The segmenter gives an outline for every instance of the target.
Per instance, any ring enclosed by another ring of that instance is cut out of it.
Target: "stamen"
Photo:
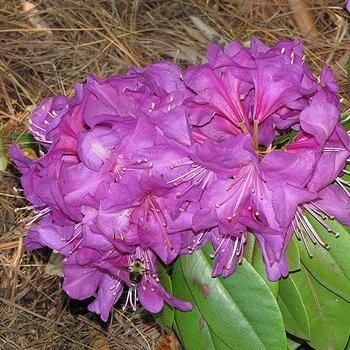
[[[303,217],[303,213],[301,216],[298,212],[296,214],[299,220],[299,229],[300,231],[304,231],[307,235],[313,244],[316,245],[317,243],[317,242],[308,228],[308,227],[304,221],[305,217]]]
[[[193,245],[188,246],[189,253],[192,254],[201,243],[202,243],[203,239],[208,231],[209,230],[205,230],[198,235],[197,239],[193,240]]]
[[[239,189],[236,189],[240,191],[234,207],[231,216],[228,216],[226,220],[230,221],[237,216],[237,211],[239,208],[246,192],[247,188],[250,183],[250,179],[252,171],[249,168],[248,172],[234,182],[237,184],[241,178],[244,183],[242,187],[241,185]],[[230,199],[233,198],[231,197],[233,196],[229,197],[224,201],[220,203],[219,202],[220,206],[224,204]],[[236,191],[235,190],[235,193],[236,195]]]
[[[336,180],[335,180],[338,184],[344,191],[346,193],[349,198],[350,196],[350,194],[346,187],[345,187],[343,183],[344,183],[344,180],[340,179],[341,178],[336,178]],[[349,183],[346,183],[347,186],[349,186]],[[340,181],[341,180],[343,181]]]
[[[45,208],[39,211],[36,211],[37,214],[32,217],[21,220],[22,222],[26,222],[24,226],[26,228],[27,228],[38,219],[45,215],[46,214],[52,210],[48,207]],[[26,220],[30,219],[29,220],[29,221]]]
[[[12,188],[15,193],[21,192],[25,191],[23,189],[19,189],[19,188],[14,187]]]
[[[125,304],[124,305],[122,308],[123,311],[125,311],[130,301],[130,306],[132,307],[133,311],[136,311],[136,288],[132,287],[129,287]],[[134,300],[133,302],[133,298],[134,296]]]
[[[243,132],[244,133],[248,133],[248,130],[244,122],[241,122],[238,126],[240,127]]]
[[[225,235],[220,238],[222,238],[221,241],[218,246],[214,252],[214,254],[212,254],[209,256],[213,259],[219,251],[223,244],[225,242],[228,235],[226,233]],[[218,239],[220,239],[219,237]]]
[[[253,129],[254,127],[253,136],[253,146],[255,150],[258,150],[259,145],[258,138],[259,122],[258,120],[254,120],[253,123]]]
[[[324,150],[326,152],[335,152],[342,151],[345,149],[333,147],[325,147]]]
[[[236,253],[239,241],[239,238],[236,238],[234,244],[230,259],[229,260],[225,266],[223,267],[226,268],[228,271],[231,267],[232,263],[235,256],[237,256],[237,254]],[[238,250],[238,256],[240,252]]]
[[[339,177],[337,177],[337,180],[346,186],[350,187],[350,182],[343,179]]]
[[[29,206],[28,206],[16,208],[15,209],[14,211],[17,212],[23,210],[31,210],[35,209],[35,206],[33,205]]]
[[[295,55],[293,51],[290,55],[291,59],[291,64],[295,63],[294,62]]]
[[[334,231],[328,224],[324,221],[326,218],[321,217],[318,213],[313,210],[309,205],[304,205],[304,207],[313,217],[315,219],[329,232],[333,234],[336,238],[339,237],[339,233]]]
[[[296,218],[292,220],[294,221],[295,219],[296,223],[296,226],[294,223],[293,225],[295,228],[295,233],[297,237],[299,240],[301,239],[303,243],[310,258],[314,257],[309,248],[306,240],[302,230],[299,227],[299,223],[297,219]],[[299,235],[297,233],[298,231]]]
[[[69,252],[68,250],[68,255],[71,255],[77,251],[79,247],[83,240],[83,237],[82,237],[77,244],[78,245],[73,246],[73,247]]]
[[[166,218],[156,200],[153,196],[149,196],[148,199],[149,208],[153,208],[153,214],[158,222],[164,239],[164,244],[172,251],[175,249],[172,247],[170,242],[166,231],[165,230],[166,225],[167,227],[167,222]]]
[[[45,133],[46,133],[46,130],[43,128],[34,123],[33,122],[30,118],[29,120],[29,124],[42,131]]]
[[[196,166],[191,169],[191,170],[184,174],[183,174],[176,178],[166,183],[170,184],[175,183],[179,184],[179,181],[181,181],[180,183],[186,182],[192,179],[199,174],[204,170],[206,170],[207,169],[201,166],[197,165]]]
[[[312,225],[306,216],[305,216],[300,208],[298,208],[298,210],[297,214],[299,214],[300,218],[301,221],[306,232],[310,238],[315,245],[316,242],[312,239],[311,239],[311,235],[316,239],[319,244],[323,247],[328,250],[330,248],[328,244],[327,244],[321,239]],[[310,236],[309,233],[311,234]]]

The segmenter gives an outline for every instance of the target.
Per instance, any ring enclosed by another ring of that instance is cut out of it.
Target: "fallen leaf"
[[[173,332],[166,334],[162,337],[160,341],[157,345],[156,350],[178,350],[180,347],[180,343],[175,333]]]
[[[45,20],[44,20],[40,14],[40,12],[37,7],[37,6],[28,1],[24,0],[22,0],[21,3],[23,12],[27,13],[28,18],[33,27],[39,30],[45,31],[48,35],[52,35],[52,32],[49,26]]]
[[[110,347],[109,347],[105,338],[101,336],[100,336],[96,338],[93,343],[92,346],[94,350],[110,350]]]
[[[54,276],[58,276],[62,277],[63,275],[63,265],[61,257],[59,254],[53,252],[51,255],[47,264],[45,267],[45,271],[44,271],[46,275]]]
[[[304,37],[309,38],[315,38],[320,35],[316,27],[315,22],[311,8],[306,0],[288,0],[290,7],[292,11],[297,25],[300,32]]]

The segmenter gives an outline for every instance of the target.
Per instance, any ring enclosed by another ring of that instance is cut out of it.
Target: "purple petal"
[[[317,194],[308,191],[288,184],[283,184],[274,189],[273,193],[272,202],[276,217],[276,221],[277,220],[281,227],[288,227],[295,215],[298,205],[312,200],[317,198]]]
[[[152,313],[157,313],[161,311],[164,305],[164,298],[157,293],[154,289],[153,285],[148,281],[144,281],[144,278],[140,285],[137,289],[138,295],[140,302],[144,307],[147,310]]]
[[[267,154],[261,162],[261,168],[264,178],[273,186],[274,186],[280,183],[288,183],[295,186],[304,187],[307,183],[312,175],[315,166],[316,160],[315,152],[307,150],[302,150],[299,152],[288,152],[274,151]]]
[[[67,262],[64,266],[64,277],[63,288],[66,293],[72,298],[80,300],[85,299],[93,295],[101,281],[103,274],[93,267],[87,266],[82,267],[76,264],[73,258],[73,261]]]
[[[33,111],[30,121],[30,129],[35,139],[46,146],[52,141],[53,131],[60,124],[61,118],[65,116],[68,111],[69,102],[66,96],[62,95],[58,95],[47,99]]]
[[[346,150],[340,150],[333,152],[324,152],[319,159],[317,163],[312,177],[309,182],[308,187],[311,191],[318,191],[332,183],[335,179],[341,172],[344,168],[347,160],[349,156],[349,152]]]
[[[315,102],[303,110],[300,115],[300,123],[303,130],[308,133],[314,136],[318,144],[322,147],[325,143],[328,138],[333,132],[339,118],[339,110],[335,106],[330,103],[324,102],[320,103]]]
[[[189,302],[184,301],[176,298],[165,290],[159,283],[153,283],[153,289],[154,287],[156,293],[161,297],[170,305],[182,311],[189,311],[193,309],[193,305]]]
[[[256,60],[257,70],[251,73],[253,78],[256,92],[253,119],[257,120],[261,123],[275,112],[286,104],[295,100],[301,97],[300,86],[302,75],[302,69],[300,66],[296,65],[285,64],[283,57],[279,56],[258,58]]]
[[[333,216],[344,225],[350,225],[350,198],[349,191],[346,193],[341,187],[334,185],[330,185],[319,192],[319,199],[312,202],[327,214]]]
[[[117,281],[108,275],[104,274],[99,285],[98,292],[96,299],[90,304],[88,306],[89,311],[94,312],[101,315],[101,319],[105,322],[107,322],[110,312],[113,306],[117,301],[120,297],[123,291],[123,285],[118,279]]]
[[[112,150],[118,146],[120,142],[119,134],[113,130],[109,128],[103,127],[96,127],[88,132],[79,133],[78,138],[77,151],[80,158],[83,163],[91,170],[98,171],[110,155]]]
[[[191,139],[189,127],[188,122],[186,116],[186,110],[184,106],[180,106],[172,109],[167,113],[154,111],[156,112],[151,113],[150,118],[151,122],[158,126],[163,132],[166,137],[170,139],[185,145],[189,146],[191,143]]]

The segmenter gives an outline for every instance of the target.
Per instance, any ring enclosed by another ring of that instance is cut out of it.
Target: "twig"
[[[3,250],[10,249],[18,247],[19,243],[19,240],[16,241],[0,243],[0,250]]]
[[[64,323],[53,320],[41,315],[34,312],[15,303],[1,297],[0,298],[0,302],[8,306],[13,307],[17,309],[30,314],[45,321],[54,323],[59,325],[64,326]]]

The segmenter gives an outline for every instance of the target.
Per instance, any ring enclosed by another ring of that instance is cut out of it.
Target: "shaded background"
[[[29,213],[13,210],[26,204],[20,194],[11,188],[18,185],[18,173],[12,164],[6,161],[6,149],[14,141],[20,142],[29,156],[36,157],[39,151],[27,135],[29,116],[34,107],[46,97],[60,93],[72,96],[73,81],[83,82],[88,72],[103,77],[124,73],[131,66],[144,66],[157,60],[170,59],[183,67],[204,62],[206,46],[212,41],[222,43],[235,39],[247,42],[251,35],[256,35],[270,45],[280,39],[303,38],[305,45],[306,62],[318,76],[325,62],[334,69],[340,88],[343,112],[350,108],[347,74],[347,62],[350,50],[349,15],[344,9],[344,1],[264,0],[221,1],[209,0],[166,1],[158,0],[73,1],[69,0],[41,1],[12,1],[0,0],[0,169],[6,168],[0,175],[0,349],[139,349],[176,350],[178,346],[174,336],[168,335],[154,322],[152,317],[141,312],[130,314],[115,310],[108,324],[104,324],[86,310],[87,303],[70,302],[60,288],[60,268],[55,256],[45,250],[29,254],[24,249],[22,239],[25,233],[20,221]]]

